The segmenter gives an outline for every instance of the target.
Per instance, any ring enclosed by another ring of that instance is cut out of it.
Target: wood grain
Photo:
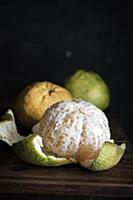
[[[92,196],[115,197],[133,197],[133,156],[132,154],[133,150],[132,146],[128,140],[118,122],[114,118],[110,124],[113,136],[117,141],[118,143],[125,141],[127,144],[127,149],[122,160],[117,166],[110,170],[102,172],[97,172],[97,173],[89,171],[77,165],[73,165],[60,167],[41,167],[35,166],[25,163],[15,156],[12,152],[10,148],[4,148],[0,153],[0,193],[5,194],[36,194],[65,195]]]

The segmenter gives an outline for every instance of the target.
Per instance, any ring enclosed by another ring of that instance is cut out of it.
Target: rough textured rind
[[[87,165],[91,165],[91,164],[95,159],[101,148],[104,142],[110,140],[110,132],[107,118],[103,112],[95,106],[90,103],[83,100],[75,99],[76,100],[65,101],[57,103],[52,106],[47,110],[39,123],[33,127],[33,132],[39,134],[43,139],[43,143],[46,148],[60,157],[75,158],[79,162],[87,162]]]
[[[65,87],[70,91],[74,98],[80,98],[84,100],[92,103],[98,107],[103,110],[107,108],[109,106],[110,100],[110,94],[109,89],[107,84],[102,78],[99,74],[96,73],[91,71],[77,70],[76,72],[69,77],[65,84]]]
[[[68,100],[72,99],[72,96],[70,92],[66,89],[58,85],[48,81],[43,81],[41,82],[36,82],[28,86],[21,91],[17,98],[15,102],[15,109],[16,115],[20,122],[22,124],[25,126],[32,126],[38,122],[41,118],[44,113],[48,107],[57,102],[64,100]]]

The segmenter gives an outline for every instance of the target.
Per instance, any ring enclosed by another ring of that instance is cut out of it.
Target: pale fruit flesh
[[[40,135],[42,137],[44,146],[51,152],[52,152],[59,156],[68,158],[70,157],[75,158],[78,162],[81,161],[88,160],[90,165],[96,157],[105,141],[110,140],[110,131],[107,118],[102,111],[92,104],[82,100],[76,99],[74,100],[59,102],[50,107],[45,113],[40,121],[37,125],[33,126],[33,132]]]

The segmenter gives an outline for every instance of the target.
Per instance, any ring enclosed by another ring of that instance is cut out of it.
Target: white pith
[[[14,116],[12,110],[9,109],[7,112],[7,115],[8,113],[11,117],[11,118],[9,121],[8,119],[0,122],[0,140],[4,141],[5,142],[9,145],[12,146],[14,142],[15,143],[16,143],[23,139],[23,136],[20,136],[20,135],[17,130],[17,128],[15,122]]]
[[[35,135],[37,136],[33,139],[33,144],[38,154],[42,157],[46,158],[47,158],[47,157],[52,159],[50,160],[57,161],[57,160],[60,161],[66,160],[66,158],[61,158],[51,155],[46,155],[42,150],[43,145],[42,141],[42,137],[38,136],[40,135]]]
[[[45,157],[46,159],[46,155],[43,153],[42,149],[43,145],[42,143],[42,139],[38,134],[33,140],[33,144],[37,152],[41,157]]]

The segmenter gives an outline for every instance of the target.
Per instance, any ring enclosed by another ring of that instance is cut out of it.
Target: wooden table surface
[[[58,167],[53,168],[51,167],[41,167],[35,166],[25,163],[18,158],[14,155],[10,148],[4,146],[0,152],[0,194],[33,194],[48,195],[46,194],[55,195],[65,195],[92,196],[115,197],[133,197],[133,149],[131,144],[128,140],[122,128],[120,122],[119,124],[115,117],[110,119],[110,125],[113,137],[119,143],[126,141],[127,145],[127,149],[121,162],[115,167],[107,171],[101,172],[92,172],[85,169],[77,165]]]

